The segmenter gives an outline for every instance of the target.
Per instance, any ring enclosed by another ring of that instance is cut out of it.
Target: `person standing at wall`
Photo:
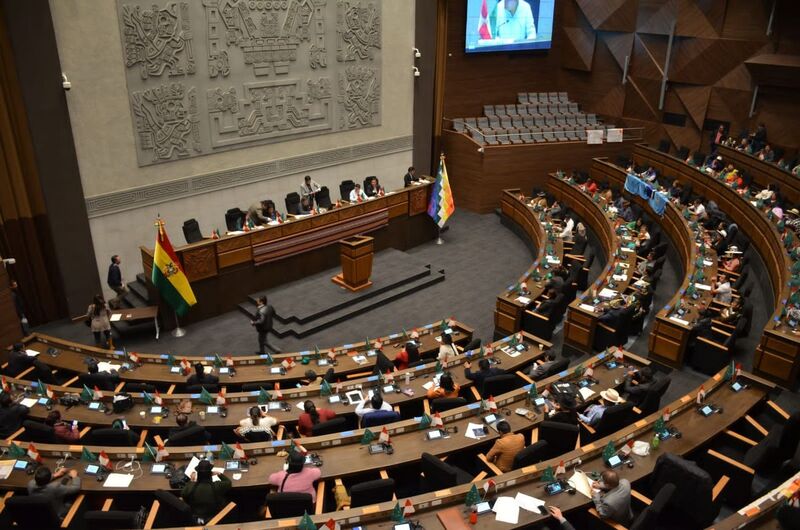
[[[121,261],[119,255],[113,255],[111,258],[111,263],[108,270],[107,282],[110,288],[115,292],[117,296],[108,302],[110,308],[115,309],[119,308],[124,297],[128,294],[129,290],[127,286],[123,281],[120,267]]]

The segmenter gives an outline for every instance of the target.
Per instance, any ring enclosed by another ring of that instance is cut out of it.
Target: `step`
[[[136,281],[129,284],[128,285],[133,297],[134,296],[143,302],[145,306],[149,305],[149,294],[146,285],[138,281]]]
[[[274,330],[278,337],[292,336],[302,338],[344,321],[352,317],[366,312],[374,308],[381,306],[445,280],[444,270],[437,270],[426,276],[412,282],[406,283],[389,290],[384,291],[377,296],[362,299],[359,302],[329,313],[313,321],[304,324],[295,322],[287,324],[278,323]]]

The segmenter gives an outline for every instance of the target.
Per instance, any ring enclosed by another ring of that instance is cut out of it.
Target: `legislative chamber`
[[[450,530],[474,528],[701,530],[800,529],[800,74],[800,5],[790,2],[631,0],[222,0],[184,1],[0,0],[0,147],[5,167],[0,180],[0,527],[9,529]]]

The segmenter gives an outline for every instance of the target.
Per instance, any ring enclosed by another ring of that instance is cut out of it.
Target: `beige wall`
[[[271,161],[391,139],[409,138],[412,134],[413,78],[411,73],[415,3],[411,0],[383,0],[382,5],[382,126],[235,150],[140,168],[137,164],[132,121],[128,102],[116,4],[113,0],[50,0],[62,67],[73,85],[67,96],[84,192],[87,199],[97,199],[140,188],[212,173],[261,164]],[[102,279],[111,253],[119,253],[125,261],[128,278],[140,271],[137,248],[139,244],[153,245],[152,223],[154,214],[159,212],[166,218],[175,244],[184,241],[179,227],[186,218],[196,217],[204,231],[224,226],[224,210],[235,205],[246,206],[261,196],[271,196],[279,205],[287,192],[296,190],[303,171],[298,174],[281,174],[256,183],[250,177],[248,184],[124,211],[123,207],[97,215],[90,210],[92,235]],[[321,168],[316,164],[312,174],[320,183],[329,185],[334,199],[338,194],[338,183],[341,179],[376,174],[386,181],[387,187],[396,187],[412,158],[409,143],[403,152],[373,153],[365,160]]]

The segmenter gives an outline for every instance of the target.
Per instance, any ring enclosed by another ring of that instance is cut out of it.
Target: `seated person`
[[[723,308],[719,315],[718,320],[733,325],[738,321],[742,314],[743,304],[740,297],[732,300],[731,305],[728,307]]]
[[[112,391],[119,385],[119,374],[115,371],[113,372],[99,371],[99,367],[97,362],[90,362],[88,365],[88,371],[89,377],[83,379],[89,388],[96,386],[101,390]]]
[[[277,419],[264,412],[257,406],[251,406],[248,412],[249,416],[239,422],[239,426],[234,429],[235,433],[240,436],[244,437],[251,432],[259,432],[268,433],[270,438],[274,439],[274,433],[271,428],[279,423]]]
[[[770,145],[766,144],[763,149],[756,153],[757,159],[767,162],[773,162],[775,154]]]
[[[624,401],[615,389],[611,388],[600,392],[601,400],[596,403],[591,405],[585,409],[583,413],[578,413],[578,418],[584,423],[592,427],[596,426],[600,421],[605,410],[610,406],[620,403]]]
[[[298,206],[298,213],[302,215],[308,214],[312,213],[313,209],[313,204],[312,206],[311,200],[309,196],[303,196]]]
[[[645,395],[654,383],[654,379],[652,370],[649,366],[645,366],[638,370],[628,370],[625,377],[623,391],[629,401],[633,402],[635,406],[638,406],[644,398]]]
[[[197,425],[195,421],[190,421],[188,415],[184,413],[178,413],[175,418],[176,423],[176,427],[170,428],[168,432],[168,440],[173,437],[180,434],[189,429]],[[206,430],[205,436],[207,440],[210,440],[210,434]]]
[[[741,253],[735,245],[731,245],[726,252],[726,257],[722,259],[722,265],[724,270],[730,272],[738,272],[741,266],[741,262],[740,257]]]
[[[276,209],[274,203],[271,201],[267,201],[267,207],[263,210],[263,214],[267,222],[274,221],[278,221],[279,214]]]
[[[376,360],[375,365],[373,369],[373,375],[381,374],[385,374],[388,372],[392,372],[396,370],[394,362],[389,359],[384,353],[381,349],[377,349]]]
[[[602,473],[600,482],[592,482],[592,499],[596,509],[601,518],[606,519],[610,519],[623,525],[627,525],[633,520],[633,513],[631,509],[631,487],[630,482],[626,479],[620,479],[615,471],[607,470]]]
[[[713,159],[708,163],[707,167],[711,172],[712,174],[716,174],[723,170],[724,166],[722,156],[719,155]]]
[[[554,310],[557,308],[556,298],[558,295],[557,291],[553,288],[549,288],[547,292],[547,298],[542,301],[535,309],[534,312],[541,315],[545,316],[549,318]]]
[[[543,363],[538,363],[534,362],[528,370],[527,375],[536,380],[540,379],[546,375],[550,369],[557,361],[550,351],[544,353],[542,359]]]
[[[18,375],[32,366],[36,357],[28,356],[25,350],[24,344],[18,342],[13,344],[11,352],[9,352],[7,367],[4,369],[4,373],[12,377],[17,377]]]
[[[351,203],[360,202],[366,200],[368,198],[364,191],[361,189],[361,185],[359,183],[355,183],[354,189],[350,191],[349,200]]]
[[[643,224],[636,237],[635,244],[637,248],[642,246],[646,244],[651,238],[647,225]]]
[[[487,460],[495,464],[503,472],[512,471],[514,458],[525,446],[525,439],[523,434],[517,433],[512,433],[510,425],[507,421],[502,420],[497,423],[496,427],[500,436],[486,455]]]
[[[36,469],[33,479],[28,482],[27,487],[28,495],[34,496],[41,496],[49,499],[59,517],[63,519],[66,515],[68,511],[68,506],[64,498],[79,494],[81,487],[81,480],[76,469],[72,469],[62,468],[53,474],[48,467],[42,465]]]
[[[574,396],[567,394],[559,396],[554,402],[550,402],[553,406],[551,410],[548,413],[548,420],[553,421],[567,423],[577,425],[578,421],[577,404]]]
[[[336,413],[328,409],[317,409],[315,404],[310,400],[306,400],[303,405],[304,412],[299,416],[298,423],[298,430],[301,435],[306,437],[312,435],[313,426],[330,420],[336,418]]]
[[[564,227],[559,234],[559,237],[563,239],[566,242],[571,242],[573,237],[573,230],[575,223],[574,219],[572,217],[568,217]]]
[[[375,197],[380,195],[383,193],[383,189],[380,185],[377,178],[373,176],[367,181],[366,186],[364,190],[365,194],[370,197]]]
[[[403,370],[420,362],[420,356],[418,347],[416,343],[412,341],[406,343],[404,348],[398,353],[393,362],[397,370]]]
[[[630,205],[630,203],[627,199],[623,199],[622,203],[622,207],[620,210],[622,219],[627,222],[635,221],[636,217]]]
[[[417,178],[415,169],[412,165],[411,167],[409,167],[405,176],[404,177],[404,186],[406,187],[410,186],[414,183],[423,180]]]
[[[732,288],[729,279],[723,274],[719,274],[717,279],[713,282],[711,291],[714,296],[714,300],[726,304],[730,304],[732,299]]]
[[[492,366],[488,359],[483,358],[478,361],[478,371],[474,372],[471,371],[471,363],[468,361],[463,364],[465,368],[464,373],[467,380],[473,381],[476,388],[481,394],[483,391],[483,385],[485,380],[490,377],[501,375],[505,373],[503,369]]]
[[[536,197],[531,198],[529,205],[535,209],[539,210],[547,208],[547,203],[546,194],[543,190],[536,193]]]
[[[675,200],[679,200],[684,190],[681,182],[677,179],[675,179],[672,184],[669,190],[669,194],[671,199]]]
[[[771,185],[768,185],[766,188],[758,192],[754,197],[757,200],[764,200],[762,201],[772,200],[774,197],[774,192],[771,188]]]
[[[77,441],[80,437],[77,427],[63,421],[59,410],[51,410],[48,414],[44,424],[53,427],[56,438],[65,443],[71,443]]]
[[[308,493],[312,497],[312,502],[316,502],[316,489],[314,486],[314,482],[320,479],[321,473],[320,468],[315,466],[304,466],[305,456],[297,452],[293,452],[288,455],[286,469],[270,474],[268,480],[269,484],[278,487],[277,492]]]
[[[247,213],[247,217],[252,220],[255,225],[259,226],[267,223],[267,220],[263,214],[268,208],[270,201],[266,200],[262,200],[258,202],[253,204],[249,208]]]
[[[688,209],[690,213],[694,215],[698,221],[705,219],[707,215],[706,209],[702,202],[701,198],[696,198],[693,203]]]
[[[657,177],[657,172],[651,165],[648,169],[639,175],[642,179],[649,183],[655,182]]]
[[[574,238],[571,254],[576,255],[583,255],[586,249],[588,243],[587,236],[587,231],[585,226],[582,222],[578,222],[576,226],[576,232]]]
[[[27,416],[29,412],[29,408],[24,405],[14,403],[10,393],[4,392],[0,395],[0,438],[4,439],[9,437],[20,429],[24,420]]]
[[[210,373],[206,373],[204,365],[198,362],[194,365],[195,373],[187,378],[187,385],[213,385],[218,384],[220,378]]]
[[[458,356],[459,352],[456,346],[453,342],[452,334],[448,333],[443,333],[441,336],[442,339],[437,358],[440,362],[444,362],[447,360],[451,360]]]
[[[203,523],[214,517],[227,503],[227,494],[231,488],[231,480],[222,473],[213,472],[211,461],[201,460],[197,465],[195,470],[191,475],[191,480],[181,489],[181,497],[191,508],[194,515]],[[214,476],[218,477],[218,481],[213,480]]]
[[[374,392],[372,397],[368,400],[361,401],[357,406],[354,413],[360,418],[364,418],[368,414],[378,411],[392,411],[392,407],[388,402],[384,401],[382,397],[378,392]]]
[[[441,375],[439,381],[439,385],[431,387],[427,392],[428,399],[449,398],[454,398],[459,397],[460,385],[454,382],[451,373],[446,372]]]

